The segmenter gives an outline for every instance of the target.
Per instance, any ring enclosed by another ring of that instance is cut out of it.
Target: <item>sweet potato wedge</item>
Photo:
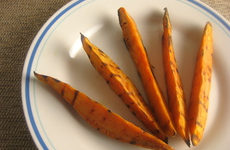
[[[154,115],[160,126],[165,133],[169,136],[174,136],[176,132],[174,128],[168,108],[165,99],[152,71],[152,70],[148,57],[146,50],[143,44],[142,40],[135,22],[125,9],[125,8],[122,7],[118,9],[119,23],[123,33],[123,38],[127,48],[134,62],[137,69],[139,75],[141,79],[148,98],[149,103],[155,115]]]
[[[163,62],[164,66],[165,78],[167,90],[169,109],[172,115],[172,119],[176,130],[181,136],[187,145],[190,146],[190,142],[188,126],[187,121],[187,107],[185,99],[185,95],[183,89],[176,61],[174,51],[172,37],[172,28],[167,8],[165,8],[165,11],[163,19],[163,30],[162,44]]]
[[[151,149],[164,150],[173,150],[173,148],[154,136],[144,131],[130,122],[127,121],[118,115],[114,113],[107,108],[97,102],[92,100],[83,93],[75,89],[69,85],[57,79],[53,78],[49,76],[39,74],[34,72],[37,79],[53,88],[57,92],[84,118],[90,125],[102,133],[110,137],[126,143],[129,143],[134,145]]]
[[[205,26],[201,43],[199,51],[198,51],[196,63],[192,87],[190,99],[189,106],[188,114],[189,128],[190,131],[192,144],[195,146],[199,144],[199,143],[202,138],[205,127],[208,114],[209,101],[209,97],[211,85],[212,67],[213,42],[212,35],[212,27],[210,22],[207,22]]]
[[[152,114],[152,113],[148,106],[146,102],[143,98],[138,90],[135,86],[127,76],[120,68],[117,64],[110,59],[104,52],[90,42],[88,38],[87,38],[82,34],[81,33],[81,38],[83,46],[83,47],[95,69],[99,72],[113,91],[122,99],[125,104],[136,117],[157,137],[167,143],[167,137],[162,130],[161,130]]]

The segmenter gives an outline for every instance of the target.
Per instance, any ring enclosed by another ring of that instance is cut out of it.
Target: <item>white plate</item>
[[[163,10],[166,6],[169,11],[173,28],[173,38],[176,56],[187,99],[188,101],[190,91],[196,56],[199,46],[204,26],[207,21],[211,22],[213,27],[214,47],[214,67],[210,100],[210,106],[207,126],[201,143],[196,147],[188,148],[181,138],[178,136],[169,139],[169,144],[178,150],[195,149],[222,150],[230,148],[229,136],[230,132],[230,101],[229,82],[230,70],[229,64],[230,62],[230,24],[214,10],[199,1],[187,0],[116,0],[112,1],[102,0],[80,0],[70,2],[53,15],[41,29],[35,38],[28,52],[25,62],[22,78],[22,99],[26,118],[30,132],[36,144],[39,149],[57,149],[102,150],[142,150],[143,148],[138,147],[111,139],[95,130],[89,125],[67,104],[53,91],[47,86],[41,83],[34,78],[33,71],[55,77],[69,84],[128,120],[143,128],[143,126],[130,112],[122,102],[118,96],[116,96],[96,70],[92,66],[82,48],[79,38],[81,32],[87,36],[93,43],[99,47],[112,58],[131,79],[145,97],[142,85],[130,56],[123,42],[121,30],[118,22],[117,9],[122,6],[126,8],[130,15],[135,19],[138,26],[149,55],[151,63],[154,67],[154,71],[157,79],[166,96],[163,70],[161,48],[162,24]]]

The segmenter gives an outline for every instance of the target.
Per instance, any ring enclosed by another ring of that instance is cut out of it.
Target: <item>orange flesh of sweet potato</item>
[[[212,66],[213,43],[212,36],[212,28],[211,24],[207,21],[204,31],[199,51],[198,51],[195,69],[191,94],[188,113],[189,130],[190,130],[192,144],[195,146],[199,144],[199,143],[202,138],[205,127],[208,114],[209,98],[210,90],[211,86]]]
[[[163,28],[164,30],[162,40],[163,60],[166,83],[168,97],[169,109],[171,113],[174,126],[176,130],[181,136],[187,145],[190,146],[189,132],[187,122],[187,104],[186,106],[185,96],[180,78],[176,61],[174,51],[172,39],[172,29],[170,20],[167,8],[165,8],[165,11],[163,19]]]
[[[151,69],[151,66],[144,46],[140,35],[135,22],[133,19],[122,6],[118,11],[119,21],[123,34],[123,38],[129,52],[134,62],[141,79],[148,98],[149,103],[154,113],[155,117],[163,131],[169,136],[173,136],[176,134],[167,105],[167,104],[157,82]]]
[[[92,100],[83,93],[75,89],[69,85],[57,79],[47,76],[39,74],[34,72],[34,73],[38,80],[50,86],[66,100],[84,119],[93,127],[102,133],[110,137],[121,141],[127,143],[151,149],[168,150],[173,150],[173,148],[154,136],[144,131],[130,122],[127,121],[118,115],[112,112],[107,108],[97,102]]]
[[[164,133],[159,127],[156,121],[153,116],[151,111],[147,105],[147,104],[136,87],[135,86],[122,70],[120,69],[118,65],[113,62],[104,52],[90,42],[85,36],[81,34],[81,38],[83,46],[83,47],[95,69],[101,74],[111,88],[123,101],[134,115],[157,137],[167,143],[167,137]]]

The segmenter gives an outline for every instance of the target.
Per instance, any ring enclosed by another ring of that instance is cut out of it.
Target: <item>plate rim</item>
[[[30,133],[33,139],[33,140],[38,148],[41,147],[44,149],[49,149],[49,148],[44,140],[41,135],[34,119],[33,110],[32,112],[30,101],[30,93],[31,71],[35,56],[39,46],[40,45],[42,40],[49,30],[56,22],[59,19],[65,14],[72,9],[78,5],[83,3],[84,2],[91,2],[96,0],[86,1],[88,0],[75,0],[69,2],[63,6],[51,16],[41,28],[38,32],[36,36],[34,38],[29,48],[24,62],[21,80],[21,99],[22,97],[24,115],[26,119],[27,125],[29,128]],[[229,36],[230,39],[230,34],[224,29],[219,25],[223,25],[229,32],[230,30],[230,24],[226,18],[225,18],[215,10],[203,2],[194,0],[175,0],[181,2],[194,8],[198,11],[202,13],[204,13],[200,11],[203,10],[209,14],[215,19],[217,19],[218,20],[214,22]],[[194,7],[198,6],[201,10],[200,9]],[[194,6],[190,5],[192,4],[196,5]],[[191,2],[189,3],[186,2]]]

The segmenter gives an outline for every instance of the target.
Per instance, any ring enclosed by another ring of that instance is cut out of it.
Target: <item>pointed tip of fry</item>
[[[208,21],[206,24],[206,26],[212,26],[210,22]]]
[[[169,15],[168,8],[166,6],[164,9],[165,13],[164,11],[164,17],[168,17]]]
[[[168,137],[167,137],[162,141],[165,142],[167,145],[168,143]]]
[[[190,144],[190,140],[188,139],[184,139],[185,142],[188,147],[192,146]]]
[[[210,30],[211,31],[212,30],[212,26],[210,22],[208,21],[207,23],[206,21],[205,30]]]
[[[166,28],[172,28],[171,25],[171,24],[168,11],[167,7],[165,7],[164,10],[165,10],[163,18],[163,26]]]
[[[211,31],[212,30],[212,26],[210,22],[208,22],[210,21],[206,22],[204,30],[206,31],[207,30]]]
[[[118,16],[119,16],[122,14],[120,13],[125,11],[125,8],[124,7],[120,7],[118,10]]]
[[[166,14],[167,12],[168,14],[168,8],[166,7],[164,9]]]
[[[192,144],[193,146],[197,146],[199,144],[200,140],[200,138],[198,138],[194,133],[191,137]]]
[[[124,14],[126,14],[126,11],[124,7],[120,7],[118,10],[118,14],[120,26],[122,22],[121,18],[123,17],[120,17]]]
[[[40,77],[39,76],[39,74],[34,71],[33,72],[36,78]]]
[[[44,80],[48,77],[46,75],[42,75],[37,73],[35,71],[33,72],[36,78],[40,81],[44,83],[46,83],[46,80]]]
[[[118,10],[118,12],[123,11],[125,11],[125,8],[124,7],[120,7]]]
[[[81,39],[81,41],[83,41],[85,37],[80,31]]]

